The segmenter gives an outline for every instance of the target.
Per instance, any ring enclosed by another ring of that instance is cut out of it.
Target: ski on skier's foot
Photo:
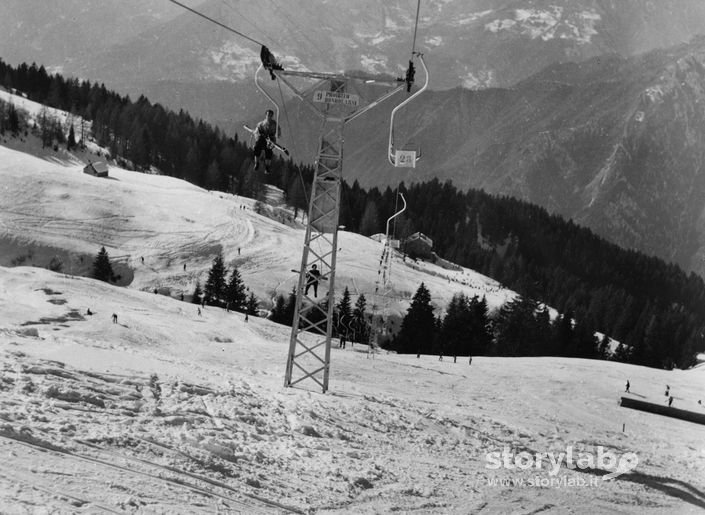
[[[290,152],[284,147],[274,142],[270,139],[268,139],[268,145],[272,148],[277,150],[288,156],[290,155]],[[255,136],[258,135],[255,129],[252,128],[245,124],[243,127],[248,131]]]

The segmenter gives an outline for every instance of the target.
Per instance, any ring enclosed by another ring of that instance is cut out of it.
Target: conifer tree
[[[369,337],[370,328],[366,318],[367,317],[366,310],[366,299],[364,294],[360,294],[355,304],[355,306],[352,312],[352,320],[350,325],[353,332],[352,339],[362,343],[366,343]]]
[[[336,307],[335,314],[336,312],[336,331],[338,335],[345,335],[347,338],[348,327],[352,319],[352,312],[350,292],[347,285],[344,290],[343,295]]]
[[[615,361],[622,362],[626,363],[630,361],[630,350],[627,346],[620,342],[614,352],[612,358]]]
[[[197,281],[196,284],[194,291],[192,295],[192,303],[197,304],[201,304],[202,290],[201,291],[200,281]]]
[[[471,336],[471,345],[469,351],[469,355],[483,355],[487,353],[492,341],[492,332],[490,315],[486,297],[480,299],[476,296],[471,301],[471,308],[472,314],[471,319],[472,323]]]
[[[574,335],[575,341],[575,357],[591,359],[598,357],[598,341],[594,329],[585,317],[579,317],[582,319],[576,323]]]
[[[610,340],[609,336],[605,334],[602,338],[600,342],[599,349],[599,355],[600,359],[609,359],[611,355],[610,346]]]
[[[294,218],[296,218],[299,210],[306,211],[307,203],[306,195],[302,183],[302,178],[298,175],[294,175],[294,177],[291,181],[288,191],[288,203],[294,207]]]
[[[290,292],[286,304],[286,308],[284,312],[283,324],[291,326],[293,325],[294,316],[296,307],[297,295],[296,286],[294,286]]]
[[[15,136],[19,132],[20,128],[20,120],[19,115],[17,110],[12,103],[9,103],[8,110],[8,119],[9,129]]]
[[[551,337],[547,327],[545,335],[541,331],[541,326],[537,317],[538,305],[536,301],[530,298],[519,296],[506,304],[501,308],[495,321],[495,329],[494,333],[495,339],[494,354],[502,356],[532,356],[540,354],[543,342]]]
[[[395,340],[395,346],[400,353],[416,353],[419,358],[421,353],[426,353],[431,351],[435,335],[436,323],[432,305],[430,292],[422,282],[413,297],[411,304],[402,322],[401,329]]]
[[[229,304],[231,310],[245,312],[247,305],[247,298],[246,289],[239,272],[235,267],[231,273],[231,277],[225,290],[225,302]]]
[[[220,305],[224,296],[226,285],[226,270],[223,261],[222,254],[218,254],[214,259],[213,264],[209,272],[207,281],[204,287],[204,298],[206,303],[210,305]]]
[[[100,250],[95,259],[93,265],[93,277],[96,279],[107,282],[113,281],[113,272],[107,251],[103,245]]]
[[[66,146],[67,150],[71,150],[77,146],[76,142],[74,128],[71,124],[70,128]]]
[[[258,302],[253,292],[251,291],[246,303],[246,312],[250,315],[258,315]]]
[[[286,301],[283,295],[279,294],[276,298],[275,303],[271,311],[271,314],[269,318],[273,322],[286,325],[285,317],[286,305]]]
[[[368,236],[376,233],[379,229],[379,221],[378,210],[375,202],[369,199],[368,201],[361,219],[360,228],[360,233]]]
[[[456,356],[465,354],[469,349],[467,343],[471,334],[470,306],[467,296],[461,293],[456,293],[452,298],[446,309],[446,315],[442,320],[440,332],[440,341],[445,354]]]

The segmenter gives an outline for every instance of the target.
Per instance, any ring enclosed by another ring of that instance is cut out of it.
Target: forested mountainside
[[[492,277],[526,297],[544,302],[589,328],[609,335],[624,344],[621,359],[651,366],[691,365],[696,350],[705,350],[705,284],[699,275],[686,273],[678,266],[633,250],[626,250],[601,238],[588,229],[549,213],[543,208],[511,197],[491,195],[479,190],[460,191],[449,182],[432,181],[407,186],[402,183],[398,189],[405,197],[409,207],[395,222],[397,237],[402,238],[418,231],[432,238],[435,251],[444,258]],[[365,190],[356,183],[343,191],[342,223],[349,229],[367,234],[384,230],[387,218],[396,212],[398,203],[396,190]],[[530,353],[539,346],[524,334],[526,349],[517,348],[510,352]],[[517,313],[526,315],[526,307],[517,305]]]
[[[390,167],[385,161],[390,110],[396,103],[381,106],[350,125],[346,133],[346,179],[357,180],[364,187],[394,187],[400,182],[451,181],[460,189],[474,188],[522,199],[588,227],[614,243],[671,261],[690,271],[705,273],[705,229],[702,214],[705,209],[705,37],[679,46],[630,58],[603,56],[585,62],[552,66],[510,88],[479,90],[460,89],[426,92],[396,115],[395,144],[419,149],[422,155],[415,169]],[[296,145],[300,148],[317,133],[313,124],[302,131],[299,122]],[[291,106],[289,116],[296,119],[302,107]]]
[[[676,266],[638,252],[620,248],[588,230],[532,204],[509,197],[494,196],[475,189],[463,194],[451,182],[432,181],[400,187],[410,207],[398,221],[397,230],[400,238],[418,230],[432,238],[438,256],[475,269],[522,293],[526,298],[545,302],[588,326],[624,342],[622,359],[655,366],[690,365],[696,350],[703,349],[703,328],[705,324],[705,286],[701,278]],[[14,87],[36,101],[69,111],[92,121],[92,130],[97,140],[110,149],[111,156],[137,169],[157,168],[161,173],[185,179],[207,188],[233,192],[257,198],[265,181],[282,187],[291,204],[305,210],[313,169],[277,159],[270,175],[254,171],[248,145],[183,112],[174,113],[142,97],[135,102],[107,90],[104,86],[48,74],[42,67],[24,65],[14,68],[0,62],[0,78],[4,87]],[[341,207],[341,222],[350,230],[367,234],[383,231],[386,219],[395,211],[396,195],[392,188],[365,190],[355,183],[344,186]],[[11,104],[3,105],[0,127],[1,131],[20,132],[29,130]],[[49,144],[56,144],[53,136],[49,133]]]

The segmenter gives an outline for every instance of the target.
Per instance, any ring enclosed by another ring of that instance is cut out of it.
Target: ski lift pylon
[[[420,62],[424,71],[425,79],[422,87],[393,109],[391,114],[390,123],[388,154],[388,159],[391,164],[396,167],[415,167],[416,163],[421,158],[421,153],[419,147],[406,148],[400,149],[395,146],[394,137],[394,123],[397,112],[408,104],[423,92],[427,88],[429,81],[429,74],[423,58],[422,54],[415,52],[412,54],[418,56]],[[413,63],[410,59],[406,77],[407,87],[407,91],[410,91],[411,84],[414,80],[415,70]]]

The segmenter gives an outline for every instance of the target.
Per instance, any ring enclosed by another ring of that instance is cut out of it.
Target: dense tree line
[[[638,252],[623,249],[600,238],[588,230],[550,214],[541,208],[509,197],[497,197],[475,190],[460,192],[451,183],[435,181],[399,187],[410,207],[394,223],[396,237],[403,238],[419,230],[433,239],[436,253],[444,258],[483,273],[518,291],[526,299],[535,299],[554,307],[579,325],[608,334],[624,344],[617,355],[623,361],[661,367],[690,365],[696,352],[705,350],[705,285],[699,276]],[[31,100],[69,112],[91,122],[91,132],[99,144],[109,149],[112,157],[143,171],[153,167],[168,175],[184,179],[200,186],[257,198],[265,180],[283,189],[291,206],[305,210],[314,168],[276,159],[270,176],[254,171],[249,146],[182,111],[175,113],[141,96],[136,102],[108,90],[104,86],[47,73],[43,66],[21,64],[14,68],[0,60],[0,86],[19,90]],[[397,191],[365,190],[355,183],[343,184],[340,221],[349,230],[367,235],[383,231],[386,219],[397,211]],[[0,130],[16,133],[27,129],[26,123],[11,104],[0,108]],[[74,145],[87,134],[64,134],[53,120],[43,120],[42,139]],[[533,353],[533,345],[516,347],[516,352]],[[287,315],[292,310],[291,303],[281,299]],[[220,293],[208,289],[209,298],[220,299]],[[443,328],[442,321],[435,322],[439,331]]]
[[[486,301],[477,297],[470,298],[461,293],[455,294],[442,316],[434,316],[430,292],[422,282],[416,292],[402,322],[401,330],[389,343],[390,348],[400,353],[445,355],[451,357],[481,355],[504,356],[558,356],[601,359],[626,358],[618,353],[612,353],[609,348],[609,338],[598,339],[592,326],[588,323],[576,321],[571,311],[551,319],[548,309],[531,298],[519,296],[503,305],[496,313],[490,313]]]
[[[222,307],[231,310],[256,315],[258,308],[258,302],[254,293],[247,294],[247,288],[238,269],[234,266],[228,279],[228,271],[221,252],[214,259],[208,274],[207,280],[202,290],[198,281],[192,296],[192,302],[198,304]]]
[[[577,322],[579,327],[587,327],[609,335],[624,344],[619,356],[624,361],[658,367],[687,366],[692,364],[697,351],[705,351],[705,282],[695,273],[687,274],[677,266],[633,250],[626,250],[599,237],[587,229],[548,213],[545,209],[510,197],[494,196],[478,190],[459,191],[450,183],[434,180],[406,187],[403,183],[398,187],[408,201],[408,208],[396,221],[396,237],[403,238],[418,230],[433,239],[435,252],[444,258],[492,277],[527,298],[546,303]],[[397,192],[387,188],[384,192],[374,188],[368,191],[355,184],[344,186],[340,221],[349,230],[368,234],[384,231],[385,220],[397,211]],[[522,344],[517,349],[529,355],[534,351]],[[370,212],[378,214],[370,220]]]
[[[343,292],[341,298],[335,306],[333,318],[332,337],[341,338],[351,342],[368,343],[371,335],[370,313],[367,312],[367,302],[364,294],[360,294],[353,307],[351,300],[351,295],[347,286]],[[293,288],[286,298],[281,294],[276,297],[269,319],[280,324],[292,326],[294,318],[296,303],[296,288]],[[327,301],[321,301],[321,310],[312,310],[306,316],[312,324],[323,317],[321,311],[327,312]]]
[[[108,90],[104,85],[48,73],[43,66],[22,64],[12,67],[0,60],[0,85],[8,89],[16,89],[32,100],[73,114],[91,122],[90,131],[98,144],[110,150],[110,157],[137,170],[148,170],[154,166],[163,174],[183,179],[202,187],[214,190],[226,191],[257,199],[262,192],[265,181],[283,189],[292,205],[298,209],[306,209],[306,194],[312,181],[313,168],[275,158],[271,174],[265,176],[264,171],[254,171],[251,150],[246,143],[222,133],[220,129],[193,118],[182,110],[176,113],[141,96],[135,101]],[[17,127],[16,115],[13,108],[7,108],[0,121],[12,131]],[[71,132],[59,135],[71,144]],[[88,135],[74,135],[74,140],[81,140]]]

